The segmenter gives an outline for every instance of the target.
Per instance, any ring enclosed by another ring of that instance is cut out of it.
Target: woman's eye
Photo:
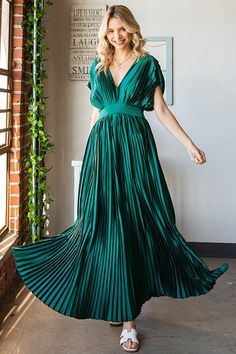
[[[113,30],[108,30],[108,34],[109,33],[113,32]],[[126,29],[124,28],[122,28],[122,31],[126,31]]]

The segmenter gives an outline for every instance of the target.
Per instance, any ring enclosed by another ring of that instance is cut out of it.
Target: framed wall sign
[[[98,42],[98,31],[100,27],[102,20],[107,9],[107,5],[101,5],[72,5],[70,11],[70,37],[69,60],[69,72],[68,76],[70,80],[87,81],[89,78],[89,69],[91,62],[94,58],[96,54],[96,49]]]

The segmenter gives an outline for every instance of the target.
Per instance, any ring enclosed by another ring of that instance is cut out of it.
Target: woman
[[[205,294],[212,289],[216,281],[228,268],[227,262],[216,269],[211,270],[188,245],[176,227],[174,209],[158,157],[155,142],[149,125],[143,114],[144,110],[150,111],[154,109],[160,121],[185,147],[192,161],[197,164],[204,164],[206,160],[204,152],[198,148],[184,131],[166,105],[162,95],[166,86],[159,63],[155,58],[143,49],[145,42],[142,38],[139,26],[128,8],[121,5],[109,7],[104,17],[99,33],[98,56],[92,61],[88,86],[91,90],[90,100],[94,108],[91,121],[91,128],[84,155],[79,184],[77,218],[74,224],[60,234],[44,238],[36,243],[14,247],[13,252],[19,273],[30,290],[49,307],[65,315],[80,319],[91,318],[109,321],[111,325],[124,324],[120,337],[120,344],[125,351],[137,351],[139,347],[135,319],[141,311],[142,305],[153,296],[166,296],[181,298]]]

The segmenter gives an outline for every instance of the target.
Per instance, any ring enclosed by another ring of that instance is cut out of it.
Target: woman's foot
[[[133,351],[137,350],[139,346],[140,345],[131,339],[129,338],[124,342],[123,341],[122,346],[124,350],[127,349],[133,349]],[[123,322],[123,330],[126,329],[127,329],[128,332],[131,332],[132,329],[135,329],[136,332],[136,327],[135,320],[133,320],[131,321]],[[134,334],[135,336],[135,333]]]

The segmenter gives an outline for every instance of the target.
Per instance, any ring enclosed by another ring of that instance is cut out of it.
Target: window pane
[[[8,108],[7,105],[7,93],[5,92],[0,92],[0,109],[4,109]]]
[[[0,88],[8,89],[6,88],[8,88],[7,85],[8,81],[8,77],[4,75],[0,75]]]
[[[8,114],[4,113],[0,113],[0,129],[6,128],[6,115]]]
[[[10,6],[7,0],[2,0],[2,14],[0,24],[1,22],[1,29],[0,34],[1,32],[0,52],[0,67],[6,69],[8,69],[8,65],[9,47],[9,14]]]
[[[6,224],[6,209],[7,211],[6,202],[7,202],[6,198],[6,194],[7,190],[6,191],[7,186],[6,179],[7,181],[6,175],[7,177],[7,154],[4,154],[0,156],[0,184],[1,188],[0,199],[0,229],[4,227]]]
[[[0,146],[4,144],[5,146],[6,142],[6,133],[4,132],[5,133],[0,133]],[[1,187],[1,183],[0,185]]]

